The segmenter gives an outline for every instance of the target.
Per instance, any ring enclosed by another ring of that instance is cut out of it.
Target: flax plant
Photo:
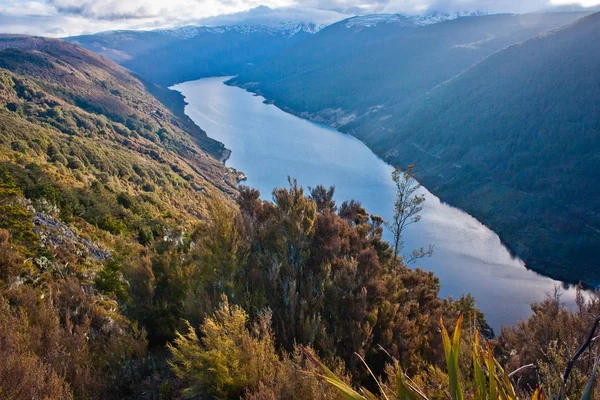
[[[447,400],[462,400],[466,398],[472,400],[519,400],[517,394],[510,377],[494,357],[491,345],[487,342],[484,347],[480,344],[478,331],[472,343],[473,373],[472,382],[468,382],[462,377],[459,367],[459,353],[462,325],[462,316],[459,316],[451,338],[442,321],[440,323],[449,384],[444,390]],[[313,362],[319,365],[322,372],[318,376],[329,384],[338,389],[344,399],[351,400],[438,400],[427,396],[427,391],[420,387],[403,372],[398,361],[394,360],[394,366],[395,376],[386,383],[376,377],[365,362],[366,368],[377,383],[380,392],[377,396],[364,388],[354,389],[340,379],[324,365],[317,360],[313,358]],[[598,357],[581,400],[592,400],[594,384],[600,361]],[[530,400],[549,400],[543,387],[538,387],[533,394]],[[468,393],[463,388],[468,386],[473,388]]]

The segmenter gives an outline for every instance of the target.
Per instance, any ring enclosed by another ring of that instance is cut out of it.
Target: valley
[[[396,166],[416,165],[415,174],[428,188],[445,201],[470,213],[497,232],[505,243],[532,268],[554,278],[575,283],[583,281],[590,287],[598,286],[599,235],[593,228],[600,224],[597,186],[599,125],[597,79],[599,14],[556,13],[533,15],[496,15],[468,17],[415,28],[408,20],[386,20],[373,24],[337,23],[259,66],[249,67],[228,82],[261,95],[282,109],[304,118],[326,124],[357,137],[386,161]]]

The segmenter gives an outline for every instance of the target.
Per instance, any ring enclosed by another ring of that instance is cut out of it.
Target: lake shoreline
[[[335,184],[337,201],[353,199],[360,201],[370,213],[389,219],[395,191],[392,186],[390,175],[393,168],[356,137],[341,132],[324,124],[298,117],[268,102],[261,96],[238,87],[223,84],[227,77],[218,77],[188,82],[174,87],[184,95],[189,104],[185,112],[214,139],[224,143],[232,152],[227,165],[247,174],[247,185],[260,190],[263,199],[269,200],[273,188],[285,186],[288,175],[295,176],[304,187]],[[406,248],[411,249],[433,243],[436,247],[433,258],[421,260],[418,264],[421,269],[431,271],[440,278],[441,288],[440,297],[459,297],[463,294],[471,293],[495,330],[504,325],[512,325],[532,314],[531,303],[541,301],[557,287],[563,287],[563,301],[572,309],[575,305],[575,291],[573,287],[530,270],[503,245],[498,235],[470,215],[443,202],[428,191],[424,219],[406,234]]]
[[[271,105],[286,113],[290,114],[307,121],[320,125],[326,126],[339,132],[339,133],[349,135],[359,140],[375,154],[378,158],[387,163],[389,162],[370,148],[364,141],[348,132],[345,132],[339,129],[343,124],[332,122],[327,122],[321,115],[298,111],[278,104],[276,100],[266,97],[260,90],[254,89],[252,84],[239,85],[232,81],[235,77],[224,76],[223,78],[227,78],[223,83],[228,86],[241,89],[258,97],[264,98],[264,104]],[[567,289],[581,285],[584,290],[590,291],[594,291],[600,288],[600,283],[596,282],[588,282],[579,280],[575,280],[567,276],[558,275],[549,273],[547,269],[537,266],[535,262],[528,262],[523,259],[526,268],[531,271],[548,278],[562,282],[563,288]],[[437,197],[445,204],[457,208],[466,213],[484,225],[489,226],[487,222],[478,217],[446,200],[444,194],[432,193]],[[514,256],[522,259],[521,255],[508,243],[498,234],[502,243],[511,253]]]

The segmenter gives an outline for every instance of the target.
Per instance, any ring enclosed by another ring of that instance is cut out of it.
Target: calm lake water
[[[336,199],[339,205],[345,199],[359,200],[370,213],[390,219],[394,200],[394,187],[391,178],[392,167],[380,159],[359,140],[330,128],[304,120],[263,103],[264,99],[238,88],[224,85],[225,78],[220,77],[183,83],[173,87],[187,97],[186,113],[213,138],[225,144],[232,152],[228,165],[244,172],[248,177],[247,184],[260,190],[263,198],[270,200],[273,188],[287,186],[287,176],[295,177],[305,187],[321,184],[336,187]],[[563,284],[528,270],[521,260],[512,256],[495,233],[465,212],[440,202],[438,198],[425,190],[426,199],[421,221],[409,227],[405,238],[406,250],[431,244],[436,246],[432,258],[418,260],[417,266],[434,272],[441,280],[441,296],[458,297],[462,294],[471,293],[497,333],[501,325],[512,325],[531,314],[530,303],[541,300]],[[562,288],[564,303],[574,305],[575,289]]]

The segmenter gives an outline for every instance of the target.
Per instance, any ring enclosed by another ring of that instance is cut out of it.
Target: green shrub
[[[56,163],[63,165],[67,165],[68,161],[62,154],[58,153],[51,156],[50,159],[51,162]]]
[[[12,142],[11,145],[12,150],[22,153],[25,153],[28,147],[27,143],[26,142],[21,140],[17,140]]]
[[[74,170],[79,170],[84,169],[84,165],[80,159],[79,158],[70,156],[68,159],[67,167]]]
[[[279,360],[274,347],[274,338],[270,330],[270,315],[264,315],[250,331],[247,326],[249,318],[245,311],[238,306],[230,305],[224,296],[223,302],[213,317],[207,318],[200,329],[203,335],[201,342],[194,329],[188,325],[188,333],[184,335],[178,333],[173,344],[168,346],[173,358],[169,363],[177,377],[185,383],[184,395],[189,398],[194,398],[200,395],[207,398],[224,399],[240,398],[247,390],[257,389],[260,381],[272,377],[277,371],[277,364]]]
[[[143,245],[147,245],[151,243],[154,239],[154,235],[151,229],[147,227],[143,227],[138,229],[138,239],[139,243]]]
[[[146,192],[155,192],[155,190],[156,190],[154,185],[150,183],[144,183],[142,186],[142,190]]]

